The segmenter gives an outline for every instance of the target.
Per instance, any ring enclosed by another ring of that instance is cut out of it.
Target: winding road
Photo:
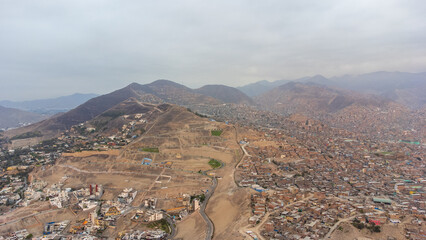
[[[203,203],[200,208],[200,213],[207,225],[206,238],[204,239],[209,240],[211,240],[213,236],[214,232],[214,225],[210,218],[209,218],[205,212],[205,209],[210,198],[213,194],[217,186],[217,179],[215,178],[213,178],[213,184],[209,191],[205,196],[206,197]]]

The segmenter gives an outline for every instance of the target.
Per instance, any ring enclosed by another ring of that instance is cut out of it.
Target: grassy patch
[[[217,161],[219,160],[213,159],[209,159],[211,160],[207,163],[214,169],[219,168],[221,166],[221,162]]]
[[[159,149],[154,147],[150,148],[152,147],[144,147],[146,148],[142,148],[139,150],[146,152],[159,153]]]
[[[194,199],[198,199],[201,201],[199,202],[204,202],[205,198],[205,194],[201,194],[199,195],[195,195],[191,196],[190,200],[191,204]]]
[[[394,152],[389,152],[385,151],[383,152],[379,152],[373,153],[377,156],[390,156],[394,155]]]
[[[164,231],[169,234],[171,233],[171,228],[169,224],[165,219],[161,219],[161,220],[149,223],[148,226],[149,228],[156,229],[160,229]]]
[[[217,129],[219,130],[211,130],[212,137],[213,136],[220,136],[222,134],[223,130]]]
[[[24,139],[36,137],[41,137],[43,136],[41,132],[39,131],[35,131],[37,132],[28,132],[18,135],[15,136],[10,139],[11,140]]]

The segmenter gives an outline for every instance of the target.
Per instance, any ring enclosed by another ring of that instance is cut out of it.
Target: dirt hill
[[[245,104],[249,105],[253,105],[254,101],[249,97],[245,94],[239,90],[235,88],[226,86],[224,85],[206,85],[196,90],[194,90],[198,93],[218,99],[226,103]]]
[[[68,129],[72,126],[92,119],[118,104],[130,98],[133,98],[143,102],[159,104],[162,103],[171,103],[185,106],[189,106],[193,104],[219,104],[223,102],[211,97],[196,93],[191,89],[179,84],[166,80],[159,80],[152,83],[144,85],[133,83],[123,88],[110,93],[93,98],[81,105],[65,113],[57,115],[38,123],[6,133],[10,136],[32,131],[38,131],[42,132],[47,136],[52,136],[60,132]]]
[[[285,115],[296,113],[300,113],[309,116],[314,117],[322,114],[333,113],[337,112],[351,105],[378,107],[384,107],[388,105],[390,101],[377,96],[360,94],[343,90],[330,88],[325,86],[312,83],[302,83],[290,82],[265,93],[255,99],[258,103],[266,108]]]
[[[25,125],[23,124],[28,124],[32,123],[37,122],[46,118],[46,116],[39,114],[11,108],[0,106],[0,129],[5,128],[3,129],[19,127]]]

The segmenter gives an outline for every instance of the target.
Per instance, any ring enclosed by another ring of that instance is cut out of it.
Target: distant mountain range
[[[309,82],[305,83],[299,82],[289,82],[264,93],[254,98],[257,103],[267,109],[286,115],[297,113],[303,114],[311,117],[318,116],[322,114],[334,113],[352,105],[378,107],[385,107],[392,101],[379,96],[363,94],[345,90],[331,88],[324,85]]]
[[[56,114],[60,112],[65,112],[70,110],[74,108],[92,98],[98,96],[97,94],[83,94],[77,93],[72,95],[59,97],[58,98],[42,99],[26,101],[8,101],[6,100],[0,101],[0,105],[5,107],[14,108],[26,111],[42,114],[48,115],[52,115]]]
[[[0,106],[0,129],[6,129],[20,127],[33,123],[34,123],[47,118],[48,116],[43,115],[35,113],[25,111],[17,109]]]
[[[166,80],[158,80],[148,84],[142,85],[137,83],[133,83],[123,88],[110,93],[93,98],[73,109],[65,113],[56,115],[48,119],[32,125],[19,129],[15,130],[15,134],[19,134],[30,131],[39,131],[53,135],[70,128],[71,126],[88,121],[128,99],[133,98],[138,101],[157,104],[166,103],[171,103],[187,107],[195,105],[214,105],[226,103],[252,103],[251,99],[240,91],[234,88],[219,85],[209,86],[194,90],[174,82]]]
[[[32,131],[39,131],[44,133],[46,137],[52,137],[63,131],[68,130],[71,126],[91,120],[111,109],[116,109],[118,105],[124,101],[132,99],[136,102],[156,104],[170,103],[193,109],[210,109],[214,106],[221,108],[225,112],[229,112],[225,105],[234,104],[238,105],[242,104],[263,110],[269,110],[280,114],[287,115],[298,113],[330,123],[334,123],[334,126],[353,130],[369,118],[380,119],[383,124],[398,122],[409,123],[412,110],[417,108],[425,109],[425,73],[418,74],[378,72],[369,74],[328,79],[320,75],[298,79],[294,82],[283,80],[272,82],[263,81],[240,88],[242,90],[222,85],[208,85],[195,90],[168,80],[158,80],[148,84],[133,83],[125,87],[110,93],[92,98],[84,103],[67,112],[54,115],[50,118],[28,126],[10,131],[6,134],[11,136]],[[252,98],[242,93],[257,85],[264,87],[258,87],[257,91],[262,93]]]
[[[423,107],[426,103],[426,72],[420,73],[389,72],[388,72],[375,72],[366,74],[350,76],[350,75],[329,79],[333,82],[328,86],[333,86],[352,90],[367,93],[371,93],[383,96],[402,104],[403,104],[412,109],[417,109]]]
[[[379,136],[381,132],[386,132],[390,129],[395,129],[395,132],[405,129],[420,129],[424,128],[425,120],[421,117],[424,108],[413,110],[392,100],[379,95],[365,93],[338,88],[328,87],[324,85],[310,82],[291,82],[277,87],[254,98],[255,102],[259,104],[261,108],[286,116],[290,116],[293,114],[301,114],[320,121],[329,126],[369,135]]]
[[[426,77],[426,73],[385,72],[375,72],[371,73],[358,75],[347,75],[339,77],[335,77],[328,79],[320,75],[292,80],[295,82],[301,82],[306,83],[310,82],[328,86],[357,91],[363,93],[369,93],[382,96],[404,105],[412,109],[417,109],[423,107],[426,103]],[[291,81],[288,80],[281,80],[270,82],[264,80],[237,88],[251,97],[258,96],[279,86]]]

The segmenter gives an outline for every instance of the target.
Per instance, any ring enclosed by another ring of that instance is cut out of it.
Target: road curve
[[[172,219],[167,213],[165,219],[167,221],[170,226],[171,230],[171,232],[167,237],[167,239],[174,239],[177,234],[177,232],[176,228],[175,223]]]
[[[205,212],[205,209],[210,198],[213,194],[217,186],[217,179],[215,178],[213,178],[213,184],[209,191],[205,196],[205,199],[203,203],[200,208],[200,213],[201,215],[204,219],[207,225],[206,238],[204,239],[208,240],[211,240],[213,236],[214,232],[214,225],[210,218],[209,218]]]

